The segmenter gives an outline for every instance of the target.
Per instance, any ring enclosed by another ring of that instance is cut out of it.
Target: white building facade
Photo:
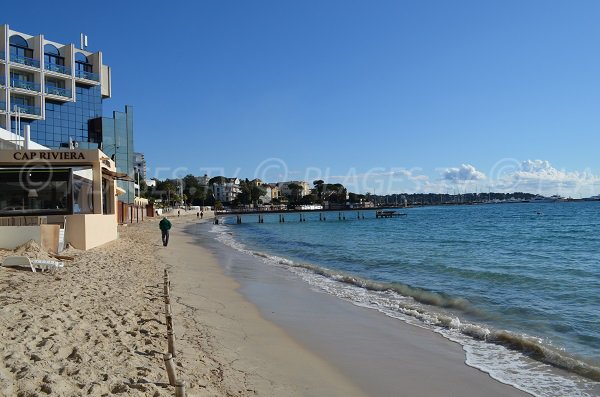
[[[227,178],[222,182],[216,182],[212,185],[212,189],[215,200],[224,203],[229,203],[235,200],[240,193],[241,193],[240,182],[239,178]]]

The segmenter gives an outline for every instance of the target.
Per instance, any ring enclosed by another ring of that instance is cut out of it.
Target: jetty
[[[275,222],[280,223],[316,221],[317,220],[321,222],[337,220],[337,221],[373,219],[369,214],[375,214],[374,219],[406,217],[408,213],[402,213],[392,210],[380,210],[354,209],[352,210],[314,210],[296,211],[292,210],[286,211],[262,211],[237,213],[233,212],[221,212],[217,213],[214,219],[214,224],[230,223],[228,220],[234,219],[233,224],[241,224],[251,220],[255,214],[258,223],[266,223],[265,218],[271,223]],[[318,211],[318,220],[315,216]],[[332,212],[337,212],[337,214],[332,214]]]
[[[405,216],[408,214],[404,213],[400,213],[396,211],[388,210],[379,210],[381,211],[376,211],[376,218],[392,218]]]

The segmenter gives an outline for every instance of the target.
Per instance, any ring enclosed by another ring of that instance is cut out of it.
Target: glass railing
[[[76,77],[80,78],[99,82],[99,74],[85,71],[83,70],[76,70],[75,72]]]
[[[48,94],[71,98],[71,90],[63,88],[52,86],[45,86],[45,92]]]
[[[67,75],[71,75],[71,69],[68,67],[61,65],[53,63],[46,63],[45,65],[45,69],[51,71]]]
[[[16,110],[18,109],[22,113],[33,115],[37,115],[37,116],[41,115],[41,112],[39,107],[29,105],[19,104],[20,105],[15,105],[13,106],[17,109],[14,109],[16,114]]]
[[[11,86],[15,88],[19,88],[39,92],[40,90],[40,84],[34,82],[23,80],[15,79],[11,79]]]
[[[40,67],[40,62],[37,60],[30,58],[13,54],[11,54],[10,61],[12,62],[21,64],[38,68]]]
[[[6,111],[6,102],[0,101],[0,111]]]

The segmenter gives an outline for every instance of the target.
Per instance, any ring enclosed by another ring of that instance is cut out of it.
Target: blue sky
[[[135,149],[145,153],[151,175],[162,179],[189,173],[262,178],[271,183],[280,179],[323,179],[348,185],[352,191],[383,193],[423,191],[445,192],[518,190],[577,197],[600,193],[600,23],[600,3],[596,1],[263,1],[214,1],[186,2],[147,2],[143,8],[136,2],[106,2],[107,7],[73,1],[68,12],[55,12],[53,3],[40,3],[32,14],[8,8],[1,18],[13,28],[60,42],[78,42],[80,31],[89,35],[89,50],[102,50],[113,72],[113,98],[104,103],[104,113],[134,105]]]

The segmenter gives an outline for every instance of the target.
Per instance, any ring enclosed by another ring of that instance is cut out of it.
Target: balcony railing
[[[0,101],[0,111],[6,111],[6,102]]]
[[[71,98],[71,90],[63,88],[52,86],[45,86],[45,92],[48,94]]]
[[[41,115],[41,112],[39,107],[28,105],[18,104],[20,105],[16,105],[12,106],[15,107],[19,109],[21,113],[22,113],[33,115],[37,115],[37,116]]]
[[[15,79],[11,79],[11,86],[15,88],[19,88],[28,90],[33,91],[40,92],[41,88],[40,89],[40,84],[34,82],[23,80]]]
[[[71,69],[68,67],[61,65],[53,63],[46,63],[45,65],[45,69],[51,71],[67,75],[71,75]]]
[[[76,70],[75,72],[76,77],[80,78],[99,82],[99,74],[85,71],[83,70]]]
[[[37,60],[30,58],[22,56],[11,54],[10,59],[11,62],[17,63],[21,64],[38,68],[40,67],[40,62]]]

